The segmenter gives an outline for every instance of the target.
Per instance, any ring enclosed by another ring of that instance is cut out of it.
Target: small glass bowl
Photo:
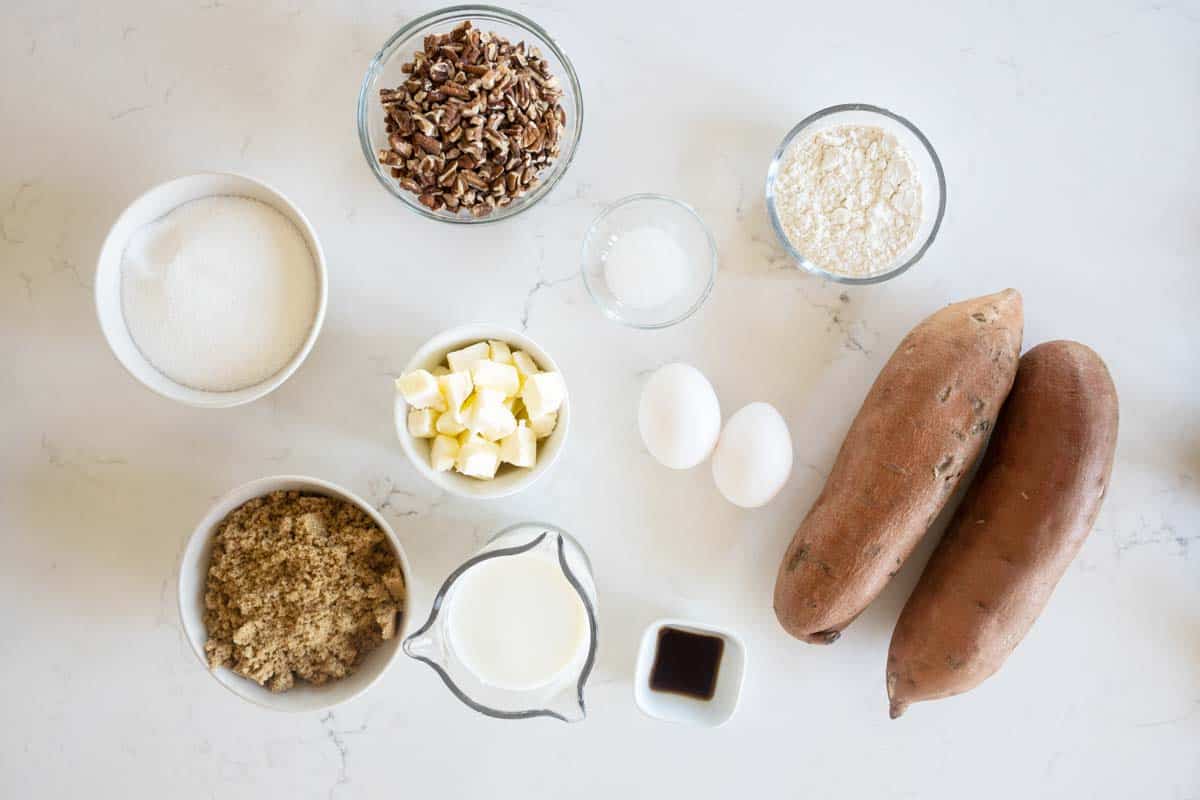
[[[582,276],[589,293],[605,315],[618,322],[638,329],[656,329],[668,327],[686,319],[696,312],[708,297],[714,284],[718,261],[716,245],[710,231],[694,209],[681,201],[660,194],[635,194],[616,201],[601,212],[592,223],[585,237],[582,250]],[[686,284],[676,297],[664,304],[648,308],[633,307],[623,303],[611,292],[605,278],[605,261],[612,245],[621,234],[642,227],[657,227],[672,235],[687,256]]]
[[[449,7],[418,17],[392,35],[372,61],[363,80],[357,105],[357,124],[361,148],[368,164],[382,186],[411,209],[424,217],[450,223],[475,224],[495,222],[509,218],[532,206],[549,193],[565,173],[574,156],[582,128],[583,114],[582,93],[576,73],[567,57],[546,31],[531,20],[515,12],[487,5],[462,5]],[[539,184],[535,189],[507,206],[495,209],[490,215],[480,218],[446,209],[432,210],[419,203],[416,196],[401,188],[388,168],[378,162],[378,151],[388,148],[385,117],[379,101],[379,89],[398,86],[409,77],[401,69],[423,45],[424,37],[433,33],[447,33],[467,19],[476,28],[501,35],[515,43],[522,41],[539,49],[560,81],[563,94],[559,101],[567,116],[560,140],[560,155],[548,168],[539,173]]]
[[[772,227],[785,250],[800,267],[823,278],[843,284],[869,284],[880,283],[904,273],[923,256],[935,239],[945,213],[947,190],[942,164],[929,140],[908,120],[886,109],[866,104],[856,103],[832,106],[816,112],[803,120],[788,132],[774,154],[768,170],[766,182],[766,204]],[[852,276],[828,271],[817,265],[796,248],[784,231],[776,208],[775,182],[784,157],[792,144],[800,138],[829,128],[849,124],[868,125],[878,127],[893,135],[910,156],[917,170],[922,189],[922,219],[912,243],[883,270],[867,276]]]

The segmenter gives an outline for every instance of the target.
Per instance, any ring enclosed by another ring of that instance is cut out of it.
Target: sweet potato
[[[928,317],[907,334],[878,376],[848,432],[822,492],[799,527],[781,563],[775,588],[774,609],[786,632],[812,643],[829,644],[881,591],[913,549],[979,455],[1013,380],[1019,356],[1023,321],[1021,296],[1010,290],[953,304]]]
[[[899,716],[909,704],[966,692],[996,672],[1028,631],[1091,530],[1109,480],[1117,438],[1118,404],[1115,387],[1103,361],[1090,349],[1076,342],[1056,341],[1034,347],[1020,359],[1015,384],[1003,408],[980,470],[900,615],[891,642],[887,664],[887,687],[892,718]]]

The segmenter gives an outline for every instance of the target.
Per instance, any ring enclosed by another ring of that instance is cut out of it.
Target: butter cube
[[[529,424],[538,439],[548,437],[555,429],[557,422],[557,414],[548,414],[540,417],[531,419]]]
[[[470,395],[463,403],[461,407],[456,413],[452,410],[450,413],[454,414],[456,420],[465,427],[468,423],[474,407],[477,401],[477,392]]]
[[[533,467],[536,460],[536,434],[522,420],[509,436],[503,438],[500,443],[500,461],[519,467]]]
[[[481,387],[476,390],[475,395],[475,404],[503,404],[508,397],[502,389],[486,387]]]
[[[435,426],[436,433],[448,436],[454,437],[467,430],[465,425],[460,418],[459,414],[448,411],[438,417]]]
[[[451,372],[458,372],[469,371],[476,361],[489,359],[490,349],[487,342],[479,342],[463,349],[448,353],[447,360]]]
[[[395,382],[396,388],[408,404],[417,409],[430,408],[439,411],[445,411],[445,402],[438,387],[437,379],[429,372],[425,370],[417,370],[400,376]]]
[[[407,423],[409,432],[415,438],[432,438],[435,434],[435,427],[439,414],[431,408],[418,409],[414,408],[409,411]]]
[[[523,379],[540,371],[533,359],[526,351],[516,351],[512,353],[512,362]]]
[[[473,383],[469,372],[464,371],[460,372],[454,372],[437,378],[440,390],[446,402],[449,412],[457,415],[473,390]],[[461,423],[461,417],[456,417]]]
[[[489,340],[488,344],[490,352],[489,356],[490,360],[500,363],[513,364],[513,358],[511,350],[507,344],[501,341]]]
[[[460,449],[459,441],[452,436],[438,435],[431,444],[430,458],[432,468],[439,472],[449,471],[455,465]]]
[[[430,369],[430,373],[436,377],[442,377],[440,376],[451,374],[450,370],[447,366],[443,365],[438,365]]]
[[[471,432],[491,441],[495,442],[509,435],[515,430],[517,423],[514,415],[503,403],[503,399],[498,399],[493,395],[485,395],[481,397],[477,392],[467,425]]]
[[[565,384],[560,374],[555,372],[545,372],[534,374],[527,377],[521,395],[529,417],[532,420],[557,412],[566,398]]]
[[[455,463],[456,469],[461,473],[468,476],[488,480],[493,479],[500,462],[499,455],[500,450],[499,445],[472,434],[460,448]]]
[[[489,360],[475,361],[471,371],[471,376],[475,386],[479,388],[489,388],[501,390],[505,396],[517,395],[521,388],[519,374],[514,366],[509,364],[504,364]]]

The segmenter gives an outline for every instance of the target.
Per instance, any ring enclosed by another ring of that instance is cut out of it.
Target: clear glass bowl
[[[929,140],[908,120],[886,109],[866,104],[841,104],[823,109],[807,117],[789,131],[773,155],[766,178],[766,204],[771,223],[782,246],[801,268],[821,277],[844,284],[871,284],[883,282],[901,274],[922,258],[936,237],[945,213],[947,190],[942,164]],[[798,250],[785,233],[776,208],[775,183],[782,160],[792,144],[801,137],[829,128],[847,124],[876,126],[892,134],[908,153],[917,170],[922,189],[922,219],[912,243],[884,269],[866,276],[851,276],[823,269]]]
[[[708,297],[714,284],[718,261],[715,242],[707,226],[691,206],[669,197],[656,194],[637,194],[620,199],[603,210],[592,223],[585,237],[582,250],[582,276],[589,293],[606,316],[622,324],[641,329],[660,329],[682,322],[696,312]],[[611,248],[621,234],[643,227],[657,227],[670,234],[685,252],[687,271],[682,289],[669,302],[648,308],[634,307],[621,302],[609,288],[605,275],[605,262]]]
[[[416,213],[428,218],[451,223],[475,224],[495,222],[512,217],[535,204],[550,192],[566,171],[573,159],[582,128],[583,108],[581,89],[575,71],[567,57],[547,32],[531,20],[512,11],[485,5],[464,5],[450,7],[418,17],[391,36],[371,63],[364,78],[358,99],[357,123],[361,148],[368,164],[382,186]],[[447,33],[467,19],[478,29],[502,35],[514,43],[522,41],[539,49],[560,82],[563,94],[559,101],[567,116],[561,136],[559,157],[538,175],[540,182],[535,189],[506,207],[498,208],[486,217],[476,218],[465,212],[430,209],[420,204],[416,196],[401,188],[385,166],[378,163],[378,151],[388,147],[384,113],[379,101],[379,89],[397,87],[409,77],[400,69],[423,45],[424,37],[432,33]]]

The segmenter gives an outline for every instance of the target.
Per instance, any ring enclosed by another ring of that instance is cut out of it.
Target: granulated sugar
[[[909,155],[891,134],[876,126],[843,125],[816,132],[792,144],[782,161],[775,185],[776,209],[786,236],[800,253],[826,271],[853,277],[864,277],[890,270],[899,255],[912,245],[922,218],[922,191],[917,171]]]
[[[300,350],[313,324],[318,301],[318,278],[313,258],[299,229],[278,210],[257,200],[234,196],[215,196],[188,202],[134,233],[122,258],[122,303],[126,324],[138,349],[159,371],[179,383],[205,391],[231,391],[257,384],[279,371]]]

